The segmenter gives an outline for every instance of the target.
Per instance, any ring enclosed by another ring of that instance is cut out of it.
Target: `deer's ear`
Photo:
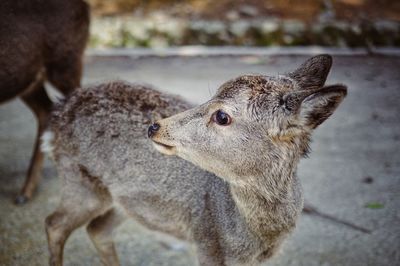
[[[342,101],[347,94],[347,90],[346,86],[342,85],[331,85],[323,88],[312,94],[303,100],[300,106],[299,114],[301,121],[302,125],[309,128],[314,129],[326,120],[330,116],[332,115],[335,110]]]
[[[289,73],[288,76],[295,80],[299,85],[303,89],[310,89],[321,88],[324,84],[326,80],[330,70],[332,63],[332,56],[325,54],[321,54],[323,55],[318,55],[313,57],[309,59],[301,65],[298,69],[293,72]]]

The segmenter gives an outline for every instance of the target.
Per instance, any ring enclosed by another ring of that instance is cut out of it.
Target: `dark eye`
[[[217,110],[212,116],[212,120],[219,125],[226,126],[230,124],[232,120],[230,116],[226,113],[221,110]]]

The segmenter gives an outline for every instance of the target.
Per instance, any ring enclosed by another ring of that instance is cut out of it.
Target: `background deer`
[[[59,174],[63,181],[61,201],[57,210],[46,219],[46,225],[51,265],[61,265],[64,244],[70,233],[78,227],[88,223],[87,230],[104,263],[108,265],[119,265],[112,237],[113,230],[129,216],[151,229],[158,230],[195,243],[200,265],[252,265],[260,263],[273,255],[283,240],[294,228],[303,205],[303,198],[296,170],[300,158],[306,154],[312,131],[330,116],[346,95],[346,87],[342,85],[323,86],[331,66],[331,56],[323,55],[311,58],[295,71],[284,76],[245,75],[227,82],[221,86],[213,98],[200,106],[187,110],[191,106],[179,98],[161,93],[147,87],[119,82],[108,83],[74,91],[68,100],[54,111],[44,148],[53,154]],[[158,121],[146,129],[152,118]],[[152,142],[145,138],[146,131]]]
[[[30,199],[40,178],[43,161],[43,155],[40,150],[39,138],[46,126],[52,104],[44,88],[44,81],[50,81],[64,96],[80,85],[82,66],[82,56],[88,36],[89,18],[89,7],[84,1],[78,0],[61,1],[57,0],[40,0],[36,1],[26,0],[3,0],[0,4],[0,104],[18,96],[29,107],[36,117],[38,122],[38,132],[32,157],[24,186],[16,200],[17,203],[23,203]]]

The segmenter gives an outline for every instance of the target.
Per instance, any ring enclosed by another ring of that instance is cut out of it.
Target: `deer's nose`
[[[155,123],[151,125],[148,129],[148,137],[150,138],[159,130],[160,126],[158,123]]]

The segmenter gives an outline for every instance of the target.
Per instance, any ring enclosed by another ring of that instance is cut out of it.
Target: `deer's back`
[[[140,143],[151,143],[147,139],[147,129],[152,120],[170,116],[174,114],[186,110],[191,106],[188,103],[177,97],[161,93],[147,86],[135,84],[131,84],[119,81],[111,82],[78,89],[73,92],[64,102],[56,106],[53,112],[51,122],[51,128],[59,137],[56,147],[72,152],[74,150],[81,150],[86,149],[106,151],[105,149],[132,145],[136,146]]]

